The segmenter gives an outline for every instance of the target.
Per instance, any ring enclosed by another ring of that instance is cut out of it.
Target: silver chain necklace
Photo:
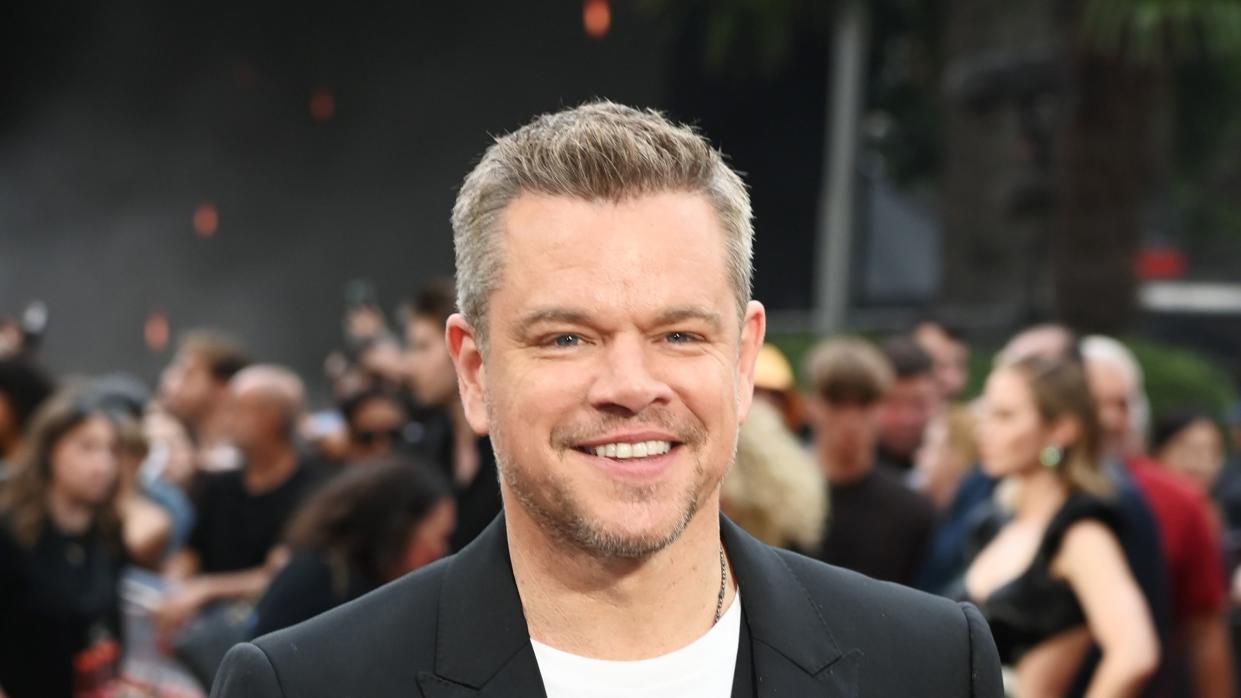
[[[719,554],[721,579],[719,593],[715,612],[713,625],[718,624],[723,612],[723,605],[726,594],[726,564],[724,551],[721,545]]]

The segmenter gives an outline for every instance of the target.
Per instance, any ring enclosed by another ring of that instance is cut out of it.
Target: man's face
[[[500,465],[507,507],[519,506],[553,536],[604,557],[642,557],[656,552],[677,538],[701,508],[714,517],[718,484],[734,455],[738,430],[752,400],[754,360],[765,330],[763,306],[752,301],[741,324],[726,269],[723,230],[706,198],[684,193],[662,193],[615,204],[527,194],[513,201],[505,212],[500,242],[504,261],[500,286],[490,295],[488,348],[485,359],[475,350],[460,316],[449,320],[448,338],[460,375],[467,414],[476,429],[489,431]]]
[[[912,456],[920,445],[927,426],[935,412],[939,394],[933,378],[929,373],[896,380],[880,404],[878,413],[879,425],[879,439],[884,448],[891,453]]]
[[[961,396],[969,380],[969,349],[964,343],[955,339],[938,326],[928,324],[919,327],[915,334],[915,338],[919,345],[932,357],[933,363],[934,378],[944,400],[954,400]]]
[[[1100,423],[1109,452],[1118,455],[1125,455],[1129,449],[1131,422],[1130,396],[1132,388],[1123,371],[1118,367],[1108,361],[1092,360],[1087,362],[1087,377],[1091,394],[1095,401]]]
[[[204,414],[223,388],[213,377],[206,362],[196,354],[184,351],[177,354],[173,362],[162,372],[159,389],[160,398],[171,413],[184,420],[193,421]]]
[[[256,449],[284,439],[285,417],[281,409],[272,396],[257,388],[239,389],[235,387],[228,392],[227,414],[228,418],[226,425],[230,440],[244,453],[249,453]]]
[[[419,402],[425,405],[445,405],[457,398],[457,382],[452,360],[445,341],[443,324],[429,317],[419,315],[410,320],[406,328],[405,366],[414,395]]]
[[[878,404],[864,404],[857,402],[832,403],[820,396],[815,396],[811,402],[811,415],[812,427],[821,446],[827,450],[827,456],[841,463],[855,463],[870,455],[875,446]]]

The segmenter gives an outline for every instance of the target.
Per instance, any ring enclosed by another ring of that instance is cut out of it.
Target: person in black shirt
[[[0,483],[6,478],[8,466],[18,452],[28,422],[40,404],[50,396],[53,390],[52,381],[27,359],[15,357],[2,357],[0,361]]]
[[[934,517],[933,505],[925,497],[903,485],[898,476],[877,466],[875,446],[877,437],[879,404],[893,382],[892,370],[882,354],[868,342],[858,339],[835,339],[822,343],[810,356],[807,371],[814,389],[810,407],[816,454],[829,482],[831,516],[823,544],[816,557],[824,561],[857,571],[875,578],[910,585],[922,560]]]
[[[287,538],[293,557],[273,581],[255,608],[256,623],[251,635],[255,637],[299,623],[437,559],[448,553],[448,539],[455,522],[455,511],[450,488],[438,472],[425,465],[395,456],[351,467],[311,496],[290,524]]]
[[[300,459],[293,439],[303,400],[302,382],[286,368],[258,364],[239,371],[230,384],[228,434],[244,456],[242,469],[206,475],[198,490],[197,504],[198,518],[186,547],[171,558],[165,573],[173,581],[175,591],[156,612],[162,632],[169,634],[211,602],[229,599],[253,599],[259,595],[288,556],[279,542],[286,522],[319,478],[313,467]]]
[[[417,453],[440,466],[453,486],[457,505],[457,527],[451,542],[453,550],[459,550],[475,538],[500,512],[501,500],[494,454],[487,436],[477,436],[468,424],[457,387],[457,376],[444,337],[445,321],[454,312],[455,302],[451,284],[433,284],[426,287],[414,301],[406,326],[407,364],[413,392],[417,400],[424,405],[438,408],[439,413],[426,422],[427,433]]]
[[[12,698],[68,698],[88,692],[108,690],[119,676],[121,644],[119,577],[124,558],[116,499],[119,470],[116,425],[100,404],[82,395],[65,394],[52,398],[34,417],[23,453],[15,462],[12,477],[0,492],[0,694]]]
[[[902,335],[889,338],[880,347],[892,374],[889,384],[877,406],[878,437],[876,447],[880,465],[893,471],[903,477],[912,470],[917,450],[921,445],[931,419],[940,409],[943,403],[942,394],[936,382],[932,357],[911,337]]]

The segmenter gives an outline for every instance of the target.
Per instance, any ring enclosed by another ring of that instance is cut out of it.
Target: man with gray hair
[[[987,627],[976,609],[873,580],[763,545],[719,514],[719,485],[735,454],[738,432],[752,401],[755,359],[764,337],[765,310],[751,298],[751,209],[744,184],[703,137],[654,113],[602,101],[544,116],[495,142],[466,179],[453,211],[459,313],[448,318],[446,334],[467,419],[476,432],[489,434],[496,454],[504,512],[474,542],[458,554],[311,621],[232,649],[214,685],[215,696],[425,696],[722,698],[726,696],[1001,696],[998,661]]]
[[[1096,335],[1083,338],[1080,348],[1111,456],[1123,465],[1149,504],[1159,526],[1162,556],[1166,567],[1170,598],[1171,634],[1165,649],[1173,666],[1186,666],[1192,693],[1184,686],[1173,686],[1174,695],[1217,696],[1221,698],[1233,695],[1230,636],[1226,620],[1227,593],[1220,545],[1208,500],[1187,481],[1161,467],[1145,454],[1145,440],[1149,411],[1142,369],[1130,350],[1114,338]]]

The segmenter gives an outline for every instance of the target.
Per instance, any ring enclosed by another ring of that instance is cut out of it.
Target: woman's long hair
[[[383,583],[392,577],[402,558],[411,532],[437,504],[450,498],[452,492],[445,480],[427,466],[399,457],[389,457],[350,466],[313,494],[294,516],[287,530],[286,541],[296,550],[310,550],[324,553],[365,576],[372,583]]]
[[[1067,417],[1077,422],[1079,431],[1077,440],[1065,448],[1062,460],[1056,469],[1071,491],[1081,491],[1100,496],[1110,496],[1114,489],[1103,468],[1104,447],[1102,429],[1098,419],[1097,407],[1090,393],[1084,370],[1079,362],[1062,358],[1036,356],[1010,363],[1006,368],[1017,371],[1029,384],[1039,414],[1045,424]]]
[[[51,454],[62,439],[92,417],[103,416],[115,425],[113,418],[102,403],[80,390],[69,389],[56,394],[42,405],[33,417],[11,471],[11,476],[0,490],[0,512],[6,516],[12,534],[20,545],[29,548],[36,544],[48,519],[48,496],[53,484]],[[98,510],[95,521],[98,531],[108,540],[119,540],[121,523],[118,507],[119,474],[105,503]]]

